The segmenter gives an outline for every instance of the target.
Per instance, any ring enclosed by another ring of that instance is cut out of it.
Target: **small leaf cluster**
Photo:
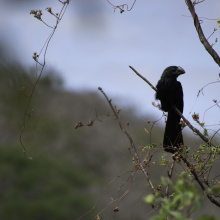
[[[182,172],[176,182],[174,183],[168,178],[162,177],[161,182],[163,187],[167,187],[169,185],[172,190],[171,194],[165,196],[161,196],[161,192],[156,193],[147,195],[144,199],[145,202],[155,207],[161,204],[160,208],[159,215],[152,217],[151,220],[163,220],[169,218],[173,218],[177,220],[191,220],[191,218],[184,216],[184,210],[191,213],[200,210],[202,207],[202,200],[199,194],[197,189],[191,182],[190,178],[186,172]],[[201,216],[200,219],[206,220],[210,219],[210,216]],[[220,187],[217,189],[220,190]],[[211,219],[215,219],[214,217]]]
[[[148,145],[145,147],[143,148],[147,150],[149,149],[153,149],[157,148],[157,144],[153,143],[149,145]]]

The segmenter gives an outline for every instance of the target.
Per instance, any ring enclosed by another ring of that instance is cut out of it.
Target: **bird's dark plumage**
[[[177,77],[180,75],[185,73],[184,69],[180,67],[175,66],[171,66],[167,68],[166,68],[163,73],[160,80],[158,82],[156,88],[157,88],[156,99],[159,99],[161,102],[161,109],[166,112],[168,112],[168,116],[165,130],[163,144],[164,150],[168,152],[175,153],[180,145],[183,145],[183,140],[180,122],[180,117],[172,108],[172,106],[176,106],[182,114],[183,110],[183,92],[181,82],[177,81]]]

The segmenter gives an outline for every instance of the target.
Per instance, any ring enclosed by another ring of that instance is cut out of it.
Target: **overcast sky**
[[[131,65],[155,85],[166,67],[172,65],[177,65],[185,68],[186,74],[179,77],[183,87],[185,104],[184,115],[191,121],[191,113],[198,112],[202,118],[206,110],[214,104],[213,99],[220,100],[220,84],[216,83],[206,88],[203,95],[196,98],[199,90],[208,83],[218,80],[220,71],[217,65],[206,51],[200,42],[194,27],[192,19],[188,10],[184,0],[138,0],[131,11],[120,14],[119,10],[114,11],[112,7],[104,0],[72,0],[49,46],[47,57],[47,68],[52,67],[60,73],[68,89],[81,91],[90,90],[96,90],[100,86],[113,98],[120,98],[122,107],[127,102],[142,113],[155,114],[157,118],[162,114],[150,104],[154,101],[154,92],[145,82],[135,75],[128,66]],[[62,5],[57,0],[33,1],[18,1],[0,0],[1,4],[0,11],[0,42],[4,44],[11,57],[13,56],[24,64],[30,66],[34,64],[32,57],[33,52],[39,52],[51,30],[30,14],[30,9],[42,9],[44,14],[42,18],[52,25],[55,21],[44,9],[51,6],[54,12],[59,12]],[[209,18],[220,18],[220,0],[215,0],[207,1],[195,7],[199,16]],[[203,20],[202,26],[206,36],[210,35],[215,27],[217,31],[209,40],[213,43],[219,36],[220,30],[215,20]],[[206,112],[205,117],[207,124],[219,123],[219,108],[213,108]],[[213,48],[220,53],[220,41]],[[126,0],[127,3],[131,6],[133,1]],[[111,1],[118,4],[124,1]]]

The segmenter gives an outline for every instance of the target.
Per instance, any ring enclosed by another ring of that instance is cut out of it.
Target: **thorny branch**
[[[174,105],[173,108],[177,113],[183,120],[193,132],[197,133],[208,145],[210,145],[214,146],[209,139],[199,132],[198,129],[197,129],[191,125],[191,124],[182,114]],[[183,156],[180,157],[187,166],[197,182],[200,186],[203,191],[207,190],[206,189],[203,183],[199,178],[197,174],[193,165]],[[158,90],[144,77],[136,71],[133,67],[129,66],[137,75],[150,85],[150,87],[156,91]],[[219,207],[220,207],[220,202],[219,202],[215,199],[214,199],[212,195],[208,194],[206,195],[211,202]],[[172,167],[171,171],[172,173],[172,169],[173,169]],[[169,190],[167,187],[167,191]],[[168,175],[169,177],[169,174]]]
[[[143,172],[153,192],[156,192],[156,190],[150,179],[150,177],[148,173],[144,168],[140,160],[136,147],[132,138],[128,132],[124,127],[116,110],[113,106],[111,102],[112,100],[108,98],[108,97],[104,91],[103,91],[101,87],[98,88],[104,96],[107,101],[108,102],[113,113],[118,122],[120,128],[127,137],[128,138],[131,145],[132,150],[133,150],[136,162],[139,167]]]

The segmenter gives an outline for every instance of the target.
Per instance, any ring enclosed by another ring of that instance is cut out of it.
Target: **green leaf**
[[[171,185],[172,183],[172,181],[167,177],[161,177],[161,179],[162,185],[167,186],[168,184]]]
[[[212,164],[214,160],[210,159],[209,161],[208,159],[208,164]]]
[[[202,127],[206,124],[204,122],[199,124],[201,125],[199,126],[203,126]]]
[[[207,146],[205,145],[201,145],[199,148],[200,151],[204,151],[207,150]]]
[[[211,190],[213,194],[218,194],[220,191],[220,185],[216,185],[212,187]]]
[[[201,203],[203,202],[201,197],[198,195],[197,195],[194,200],[194,205],[193,212],[194,210],[197,211],[201,209],[203,204]]]
[[[153,204],[155,200],[155,196],[152,194],[148,194],[150,195],[147,195],[144,199],[145,202],[149,204]]]
[[[203,131],[203,135],[205,136],[209,135],[207,133],[207,129],[204,129]]]
[[[151,145],[152,148],[156,148],[157,146],[157,144],[153,143]]]
[[[200,216],[198,220],[218,220],[216,217],[207,215],[204,215]]]

